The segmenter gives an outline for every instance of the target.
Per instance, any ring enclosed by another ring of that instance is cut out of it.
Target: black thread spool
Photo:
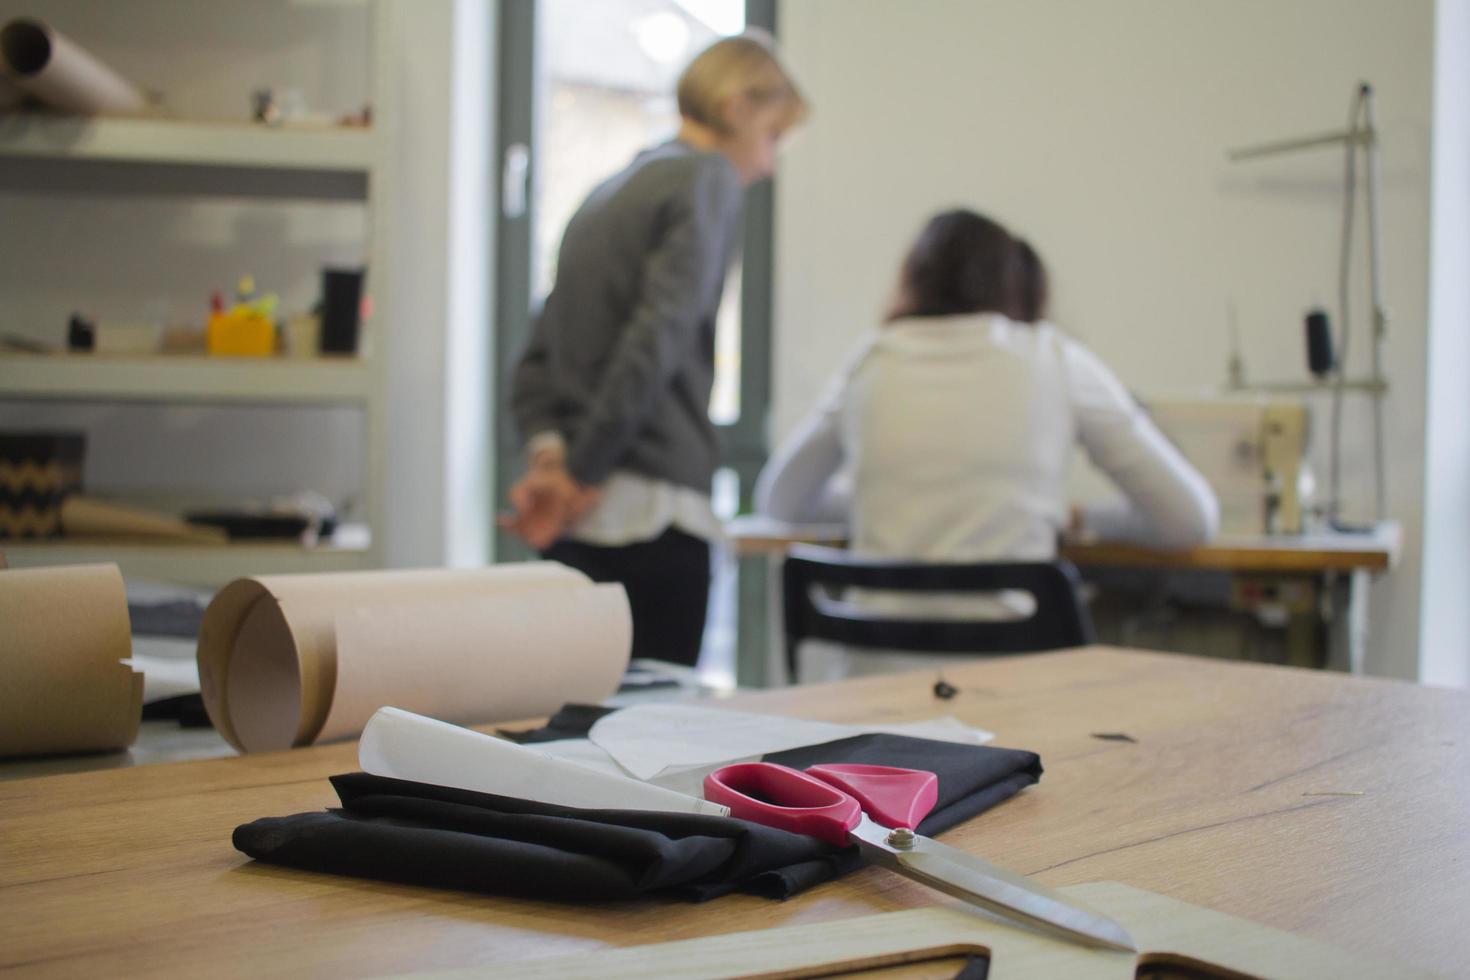
[[[361,269],[329,269],[323,269],[322,278],[323,306],[319,347],[320,353],[353,354],[357,351],[359,335],[359,316],[365,272]]]
[[[1328,315],[1322,309],[1313,309],[1305,316],[1305,328],[1308,366],[1311,374],[1318,379],[1322,379],[1332,372],[1336,365]]]

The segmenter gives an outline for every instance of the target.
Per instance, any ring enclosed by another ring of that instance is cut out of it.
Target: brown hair
[[[757,103],[778,102],[785,111],[782,128],[790,128],[803,120],[808,113],[807,103],[788,72],[779,61],[770,33],[753,28],[741,34],[716,41],[694,58],[681,75],[676,88],[677,103],[681,115],[721,133],[727,132],[728,125],[724,115],[724,104],[731,96],[744,95]]]
[[[971,210],[955,209],[937,214],[925,225],[903,262],[897,296],[889,315],[890,320],[906,317],[928,317],[993,312],[1021,320],[1019,296],[1021,258],[1014,239],[1002,225]]]
[[[1019,263],[1017,319],[1029,323],[1039,322],[1046,317],[1049,300],[1049,277],[1045,266],[1038,254],[1026,240],[1017,238],[1016,243]]]

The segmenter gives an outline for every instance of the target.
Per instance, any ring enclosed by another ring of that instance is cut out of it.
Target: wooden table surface
[[[944,839],[1055,885],[1111,879],[1452,977],[1470,975],[1470,694],[1274,667],[1096,648],[957,665],[946,676],[961,692],[948,703],[934,700],[928,674],[888,676],[739,696],[729,706],[837,721],[898,721],[948,713],[998,733],[997,743],[1037,750],[1047,768],[1041,784],[945,835]],[[28,779],[0,784],[0,967],[25,975],[368,975],[475,965],[912,908],[949,900],[885,871],[871,868],[783,903],[735,895],[702,906],[652,899],[598,907],[576,907],[370,882],[254,865],[230,847],[232,827],[252,819],[326,807],[335,802],[325,776],[355,768],[355,743],[280,753]],[[1137,742],[1098,740],[1095,733],[1126,733]]]
[[[1396,563],[1401,545],[1401,531],[1397,522],[1386,522],[1369,534],[1330,533],[1292,536],[1224,535],[1206,546],[1182,551],[1166,551],[1108,542],[1063,541],[1058,555],[1080,566],[1100,566],[1290,574],[1314,574],[1360,570],[1375,572],[1387,571]],[[843,530],[840,525],[789,525],[758,517],[740,517],[726,525],[726,532],[738,555],[781,554],[794,543],[842,544]]]

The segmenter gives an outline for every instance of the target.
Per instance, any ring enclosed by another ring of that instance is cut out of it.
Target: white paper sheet
[[[626,708],[600,719],[592,727],[587,738],[627,773],[641,780],[655,780],[689,770],[753,758],[786,749],[822,743],[859,734],[884,732],[968,744],[982,744],[994,738],[992,733],[968,726],[949,716],[902,724],[853,726],[723,710],[706,706],[679,703],[639,705]]]
[[[125,662],[144,675],[143,703],[147,704],[172,697],[199,692],[200,688],[194,641],[174,638],[135,637],[133,641],[132,657]]]
[[[648,810],[728,816],[724,806],[538,752],[524,746],[391,707],[383,707],[374,714],[364,728],[359,745],[359,761],[364,771],[377,775],[580,808]]]

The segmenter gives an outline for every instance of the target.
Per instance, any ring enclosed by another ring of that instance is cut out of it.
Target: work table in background
[[[1081,566],[1138,567],[1261,572],[1388,571],[1396,561],[1401,547],[1402,532],[1397,522],[1386,522],[1366,533],[1327,532],[1297,535],[1222,535],[1205,546],[1181,551],[1166,551],[1110,542],[1068,539],[1061,544],[1058,556]],[[725,528],[737,555],[743,557],[783,553],[790,545],[798,543],[843,544],[847,529],[837,524],[804,525],[781,522],[750,514],[730,521]]]
[[[1047,770],[1038,786],[943,836],[944,840],[1056,885],[1111,879],[1356,950],[1457,976],[1470,971],[1470,936],[1462,922],[1470,900],[1470,764],[1470,694],[1323,673],[1102,648],[958,664],[945,675],[960,691],[952,701],[935,700],[928,674],[875,677],[826,686],[750,693],[723,702],[731,707],[836,721],[902,721],[946,713],[998,733],[997,743],[1039,751]],[[334,805],[327,775],[356,769],[355,742],[277,753],[0,783],[0,966],[26,975],[133,974],[380,974],[468,966],[871,914],[946,901],[921,886],[872,868],[783,903],[736,895],[703,905],[656,900],[578,907],[378,883],[252,864],[230,846],[231,830],[244,821]]]
[[[1244,611],[1279,624],[1286,637],[1280,659],[1295,666],[1326,666],[1361,675],[1369,646],[1368,595],[1373,577],[1391,572],[1402,549],[1402,530],[1397,522],[1387,521],[1364,533],[1325,532],[1297,535],[1223,535],[1201,547],[1178,552],[1100,541],[1064,540],[1057,557],[1073,562],[1104,595],[1127,592],[1145,597],[1144,613],[1157,612],[1169,598],[1179,597],[1199,608]],[[841,524],[790,524],[754,514],[728,521],[725,530],[741,569],[737,678],[742,686],[765,686],[784,675],[779,564],[791,544],[842,545],[847,531]],[[1202,631],[1157,642],[1117,625],[1118,611],[1104,603],[1093,608],[1099,639],[1108,642],[1194,652]]]

